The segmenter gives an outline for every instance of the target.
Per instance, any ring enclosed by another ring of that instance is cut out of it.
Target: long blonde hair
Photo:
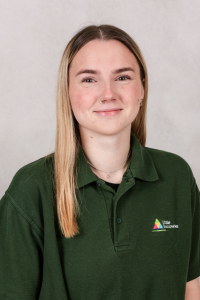
[[[99,26],[91,25],[83,28],[70,40],[63,53],[59,68],[58,77],[56,102],[57,116],[56,142],[54,156],[54,169],[56,192],[55,191],[57,213],[60,227],[62,232],[66,238],[71,238],[80,233],[77,220],[81,213],[75,190],[77,189],[77,180],[78,154],[80,139],[80,134],[77,121],[74,116],[71,105],[68,92],[69,81],[68,76],[70,64],[77,53],[85,44],[92,40],[97,39],[105,41],[112,40],[112,39],[117,40],[124,44],[135,56],[138,62],[140,69],[140,75],[144,88],[144,94],[143,103],[135,119],[132,124],[131,129],[143,147],[146,143],[146,116],[148,85],[148,79],[146,65],[140,49],[133,39],[125,32],[114,26],[105,24]]]

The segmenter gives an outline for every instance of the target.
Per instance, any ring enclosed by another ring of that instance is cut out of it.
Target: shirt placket
[[[104,182],[101,179],[99,182],[106,203],[109,221],[112,240],[114,248],[117,253],[118,251],[131,250],[132,248],[131,242],[130,240],[128,224],[126,218],[124,210],[123,202],[126,201],[125,193],[135,184],[135,180],[131,175],[129,169],[123,178],[121,183],[118,188],[116,192]]]

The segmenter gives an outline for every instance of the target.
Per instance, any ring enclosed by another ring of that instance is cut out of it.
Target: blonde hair
[[[54,155],[54,169],[56,192],[55,191],[57,213],[60,227],[62,232],[66,238],[71,238],[80,233],[77,220],[81,213],[75,190],[77,187],[77,180],[78,154],[80,139],[80,134],[77,121],[74,116],[71,105],[68,92],[69,81],[68,76],[70,64],[77,53],[85,44],[92,40],[97,39],[105,41],[112,40],[112,39],[117,40],[124,44],[135,56],[138,62],[140,69],[140,75],[142,83],[144,87],[144,94],[143,103],[135,119],[132,124],[131,129],[143,147],[146,143],[146,116],[148,85],[148,79],[146,65],[140,49],[133,39],[125,32],[114,26],[105,24],[99,26],[91,25],[81,29],[69,42],[65,49],[59,66],[56,101],[57,117],[56,142]]]

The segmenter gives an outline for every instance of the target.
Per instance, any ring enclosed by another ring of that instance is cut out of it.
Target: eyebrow
[[[112,74],[116,74],[127,71],[131,71],[135,72],[135,70],[133,68],[129,67],[124,67],[126,68],[121,68],[111,72]],[[87,69],[83,70],[81,70],[75,75],[77,76],[84,73],[97,74],[101,73],[97,70]]]

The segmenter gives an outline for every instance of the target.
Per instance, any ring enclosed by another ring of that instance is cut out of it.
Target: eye
[[[119,78],[117,79],[122,78],[132,79],[127,75],[120,75],[122,76],[118,77]],[[120,79],[120,81],[125,81],[123,80],[122,80]]]
[[[89,83],[90,81],[88,80],[95,80],[93,78],[87,77],[88,78],[83,78],[81,82],[84,82]]]

